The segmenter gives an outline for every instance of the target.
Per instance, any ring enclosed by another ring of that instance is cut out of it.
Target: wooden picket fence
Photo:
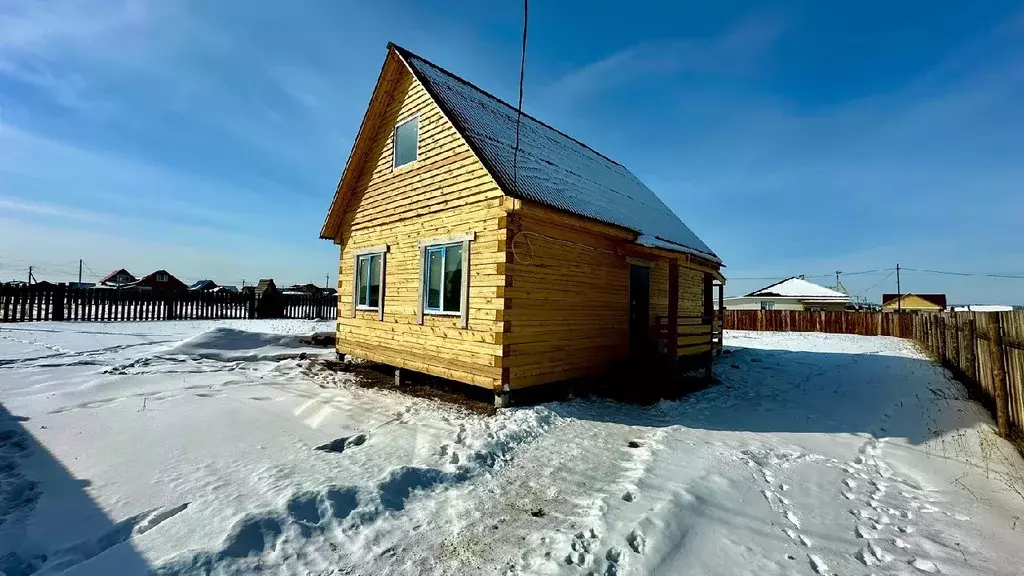
[[[814,332],[900,337],[914,340],[971,388],[994,414],[1001,434],[1024,437],[1024,311],[919,313],[725,310],[724,323],[727,330]]]
[[[337,313],[337,296],[326,294],[274,294],[272,300],[248,291],[240,293],[195,291],[160,292],[132,289],[100,289],[72,288],[62,284],[19,286],[0,285],[0,322],[53,321],[139,321],[276,318],[311,319],[334,319]]]

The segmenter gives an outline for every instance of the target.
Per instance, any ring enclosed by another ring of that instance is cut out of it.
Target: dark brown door
[[[629,328],[630,332],[630,352],[636,353],[646,349],[649,344],[650,290],[650,269],[645,266],[630,264],[630,281],[629,296],[630,304],[629,308],[630,320]]]

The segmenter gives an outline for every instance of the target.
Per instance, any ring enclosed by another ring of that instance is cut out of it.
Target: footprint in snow
[[[829,575],[829,569],[827,565],[822,558],[818,556],[813,554],[809,554],[808,557],[809,562],[812,568],[816,573],[820,575],[825,576]]]
[[[646,537],[636,529],[633,529],[627,536],[626,540],[631,549],[638,554],[643,554],[646,546]]]
[[[786,519],[791,523],[798,528],[802,527],[801,526],[798,516],[791,511],[787,510],[783,514]]]
[[[348,449],[363,445],[367,439],[367,435],[362,433],[349,437],[342,437],[316,447],[315,450],[329,452],[341,453]]]
[[[939,572],[938,566],[933,562],[929,560],[917,558],[915,558],[907,562],[913,567],[923,572],[930,573],[935,573]]]

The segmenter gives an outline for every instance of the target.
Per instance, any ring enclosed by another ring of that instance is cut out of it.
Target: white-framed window
[[[169,278],[168,274],[160,273],[156,275],[156,281],[161,282],[166,282],[170,279]]]
[[[356,303],[357,309],[378,310],[380,305],[380,296],[382,280],[381,267],[383,254],[378,253],[357,256],[357,270]]]
[[[354,254],[352,282],[352,301],[351,316],[356,318],[357,310],[376,311],[379,320],[384,320],[385,287],[388,245],[383,245],[356,250]]]
[[[475,232],[470,232],[447,237],[420,241],[421,276],[420,281],[419,321],[422,325],[424,315],[451,316],[460,317],[460,328],[468,329],[469,295],[470,242],[475,239]]]
[[[763,310],[774,310],[776,304],[772,301],[761,301],[760,305],[760,309]]]
[[[426,261],[424,277],[424,310],[428,313],[461,314],[461,291],[463,275],[462,264],[463,243],[452,243],[450,244],[427,247],[425,257]]]
[[[396,125],[393,136],[393,170],[413,163],[418,159],[418,116],[414,116]]]

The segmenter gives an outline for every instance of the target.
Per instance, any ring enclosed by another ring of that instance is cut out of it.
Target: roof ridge
[[[767,286],[755,290],[747,294],[746,297],[754,297],[759,293],[783,283],[785,282],[799,277],[797,276],[792,276],[776,282]]]
[[[520,110],[507,102],[463,78],[427,59],[393,42],[388,42],[388,48],[394,48],[404,57],[410,56],[422,61],[454,79],[477,91],[495,101],[518,113]],[[625,166],[574,137],[548,124],[523,111],[521,115],[555,132],[576,143],[597,155],[625,170]]]

